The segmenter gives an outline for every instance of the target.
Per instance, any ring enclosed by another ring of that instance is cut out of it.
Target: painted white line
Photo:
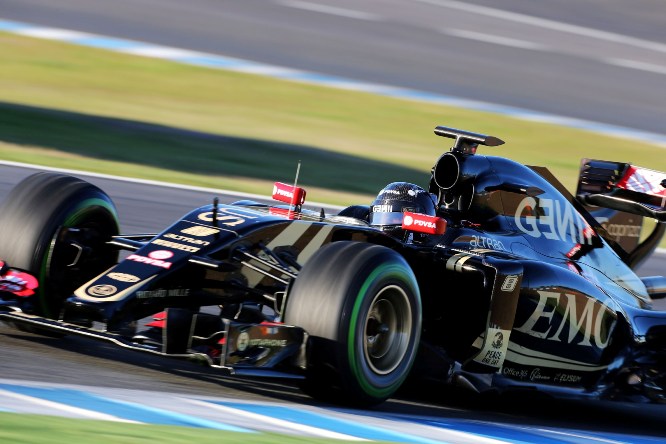
[[[325,5],[297,0],[282,0],[277,2],[279,4],[288,7],[338,16],[343,17],[369,21],[380,21],[382,17],[369,13]]]
[[[524,49],[535,50],[548,50],[545,46],[533,43],[525,40],[521,40],[478,32],[459,29],[442,29],[441,32],[450,36],[473,40],[488,43]]]
[[[141,422],[123,419],[115,416],[89,410],[79,408],[55,402],[16,393],[2,389],[0,389],[0,395],[20,400],[26,402],[46,407],[55,411],[59,411],[71,413],[91,419],[105,420],[130,423],[141,424]]]
[[[666,66],[630,60],[622,59],[605,59],[604,61],[609,64],[617,66],[622,67],[644,71],[660,74],[666,75]]]
[[[162,187],[201,192],[206,192],[214,194],[222,194],[247,199],[261,199],[266,200],[271,197],[268,195],[261,195],[221,189],[203,187],[180,184],[151,180],[127,177],[85,171],[44,166],[42,165],[0,160],[0,165],[12,166],[14,167],[34,169],[77,175],[82,175],[97,178]],[[341,209],[345,207],[318,202],[307,202],[307,205],[321,207],[321,206],[332,209]]]
[[[95,37],[94,35],[82,32],[53,28],[41,28],[37,27],[29,29],[21,30],[15,32],[18,34],[31,37],[67,41]]]
[[[133,48],[122,49],[122,52],[133,55],[169,59],[203,57],[204,57],[208,54],[189,50],[151,45],[147,45],[145,46],[140,46]]]
[[[592,28],[568,24],[556,21],[484,6],[469,4],[465,2],[453,0],[415,0],[424,3],[454,9],[525,24],[578,35],[595,38],[601,40],[629,45],[640,48],[659,52],[666,53],[666,44],[637,38],[625,35],[600,30]]]
[[[179,398],[183,401],[210,409],[217,410],[222,412],[231,416],[242,416],[260,423],[270,424],[291,430],[297,431],[301,433],[306,433],[317,437],[353,441],[369,441],[366,439],[357,437],[301,424],[258,414],[217,404],[185,398]]]

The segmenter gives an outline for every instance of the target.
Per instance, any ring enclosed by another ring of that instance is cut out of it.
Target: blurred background
[[[105,44],[94,36],[70,38],[95,48],[34,39],[40,32],[0,33],[0,84],[0,158],[230,189],[265,193],[272,180],[292,180],[298,160],[302,160],[301,183],[308,187],[310,199],[344,205],[371,197],[387,182],[403,179],[425,184],[431,165],[451,144],[431,134],[437,124],[499,136],[508,144],[483,151],[549,167],[571,190],[575,185],[580,157],[627,161],[664,171],[666,79],[666,7],[661,0],[556,0],[544,3],[515,0],[335,0],[193,0],[186,2],[175,0],[0,0],[1,19],[189,50],[188,64],[116,53],[109,50],[160,56],[156,52],[136,50],[128,43]],[[244,69],[274,77],[202,67],[213,54],[266,64],[275,69]],[[363,89],[380,91],[385,95],[316,86],[325,78],[365,83]],[[275,77],[313,83],[295,83]]]

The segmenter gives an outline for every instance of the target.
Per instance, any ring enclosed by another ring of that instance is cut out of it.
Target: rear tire
[[[421,304],[418,284],[411,269],[403,257],[389,248],[366,243],[345,241],[331,243],[319,249],[304,266],[288,291],[284,319],[286,323],[304,328],[309,335],[307,374],[302,387],[305,392],[318,399],[368,407],[382,402],[394,394],[406,379],[416,356],[421,332]]]
[[[109,196],[97,187],[83,180],[62,174],[42,172],[29,176],[12,189],[0,208],[0,257],[13,267],[26,270],[38,278],[37,302],[32,309],[35,314],[51,318],[58,318],[64,300],[78,287],[117,262],[118,251],[105,243],[114,235],[118,234],[118,220],[116,210]]]

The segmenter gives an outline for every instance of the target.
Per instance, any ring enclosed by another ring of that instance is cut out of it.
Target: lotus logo
[[[117,288],[112,285],[96,285],[88,288],[88,293],[92,296],[100,297],[104,297],[112,295],[117,292]]]
[[[140,281],[140,278],[136,276],[129,274],[124,273],[112,272],[107,275],[109,278],[117,281],[129,283],[132,283]]]

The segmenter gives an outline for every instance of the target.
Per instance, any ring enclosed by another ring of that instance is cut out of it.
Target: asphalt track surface
[[[40,381],[44,383],[72,384],[102,388],[119,388],[215,397],[261,402],[278,402],[296,405],[326,406],[303,395],[293,383],[271,380],[255,380],[233,378],[216,371],[187,362],[162,358],[119,349],[114,346],[77,337],[58,339],[42,337],[14,330],[2,325],[0,329],[1,346],[0,377],[12,380]],[[532,396],[511,396],[489,399],[470,397],[443,387],[416,384],[377,408],[381,413],[417,415],[452,420],[474,420],[535,427],[561,427],[566,429],[630,434],[636,436],[666,436],[664,407],[594,402],[554,401]],[[154,232],[198,204],[207,204],[217,195],[223,203],[240,198],[210,191],[200,191],[82,176],[108,192],[118,207],[124,232]],[[0,165],[0,201],[18,181],[35,170]],[[655,269],[661,268],[666,261],[663,256],[650,261]]]
[[[236,0],[113,0],[0,0],[0,18],[82,31],[231,56],[293,68],[516,107],[654,132],[664,134],[666,91],[666,5],[660,0],[555,0],[547,2],[527,2],[519,0],[476,0],[464,2],[449,0]]]

